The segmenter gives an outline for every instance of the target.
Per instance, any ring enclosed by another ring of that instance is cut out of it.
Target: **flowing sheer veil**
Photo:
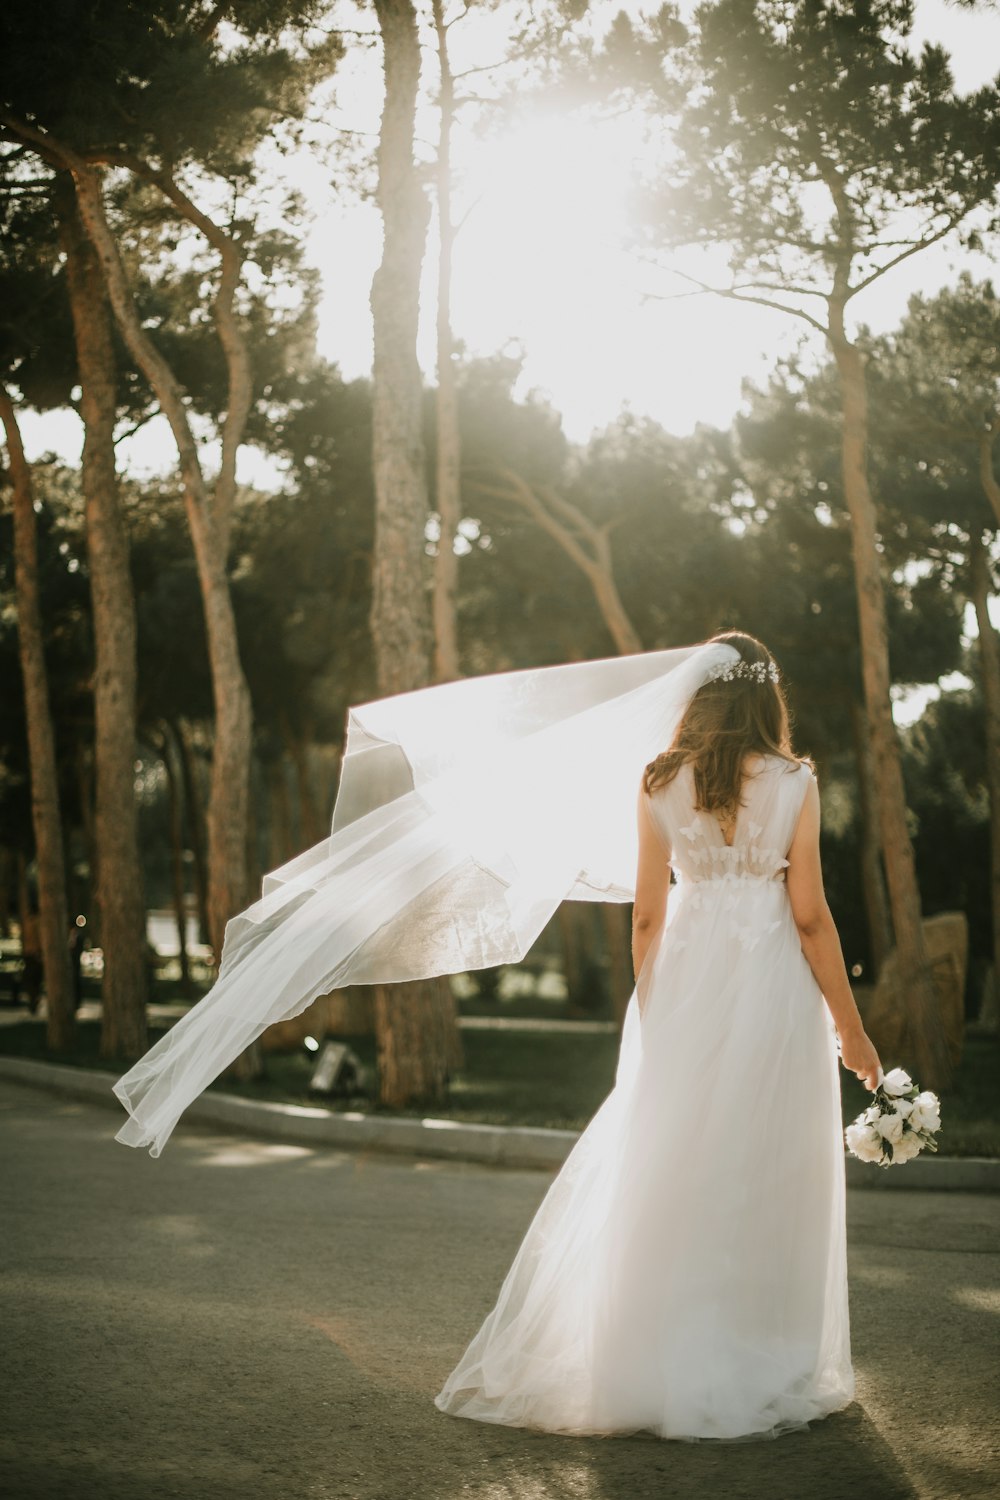
[[[690,698],[716,668],[737,658],[735,648],[723,642],[473,678],[390,697],[352,708],[331,836],[263,878],[262,897],[227,924],[218,978],[212,990],[112,1086],[129,1115],[115,1139],[159,1156],[182,1112],[268,1025],[297,1015],[318,996],[338,986],[412,980],[521,960],[563,899],[632,901],[637,854],[636,798],[643,766],[668,744]]]

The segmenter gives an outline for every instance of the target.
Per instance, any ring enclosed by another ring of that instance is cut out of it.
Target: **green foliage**
[[[704,427],[688,438],[674,438],[653,421],[626,416],[593,438],[579,459],[567,493],[596,521],[614,523],[613,543],[616,577],[643,642],[648,648],[671,646],[710,635],[738,612],[745,558],[740,551],[740,539],[727,527],[728,505],[736,475],[728,435]]]
[[[147,174],[172,176],[238,248],[243,272],[235,303],[253,366],[255,398],[266,407],[271,387],[312,348],[317,280],[301,263],[302,198],[274,170],[273,153],[290,145],[302,127],[318,85],[332,73],[343,51],[339,35],[315,24],[326,8],[314,0],[240,6],[232,11],[200,3],[131,4],[128,0],[63,0],[48,11],[44,27],[24,7],[7,7],[0,18],[0,54],[5,57],[0,113],[7,125],[0,133],[0,203],[13,233],[0,266],[21,317],[45,303],[34,259],[35,248],[54,249],[61,176],[21,127],[38,129],[99,165],[108,165],[108,213],[134,288],[143,324],[178,376],[193,409],[218,421],[228,404],[227,370],[211,313],[219,273],[216,253]],[[54,387],[48,406],[68,389],[38,367],[31,332],[18,334],[17,381],[25,398]],[[146,420],[154,411],[148,392],[119,346],[124,415],[131,422]],[[68,335],[68,317],[60,288],[49,293]],[[50,334],[34,342],[54,352],[62,346]],[[32,286],[21,287],[27,270],[36,273]]]
[[[133,152],[171,171],[193,163],[230,180],[252,180],[255,151],[277,122],[300,118],[312,87],[332,70],[343,48],[336,34],[311,26],[327,10],[321,0],[285,0],[281,3],[240,4],[230,14],[202,0],[153,0],[138,6],[129,0],[52,0],[40,25],[38,14],[25,6],[5,6],[0,21],[0,55],[5,56],[3,104],[13,114],[32,121],[81,152]]]
[[[765,389],[746,386],[747,406],[736,422],[740,468],[755,505],[745,508],[747,534],[756,545],[759,569],[782,581],[764,606],[775,616],[765,635],[805,693],[801,704],[812,730],[823,735],[816,748],[850,738],[846,711],[860,696],[860,659],[849,519],[843,498],[840,458],[840,400],[832,361],[807,375],[793,358],[780,363]],[[914,501],[915,461],[909,450],[880,441],[877,422],[870,457],[879,506],[879,525],[885,557],[892,677],[900,685],[933,681],[960,665],[963,594],[955,588],[954,567],[931,553],[932,534]]]
[[[9,381],[14,373],[24,399],[41,410],[69,403],[76,375],[72,328],[62,275],[58,262],[59,248],[57,231],[51,208],[52,185],[46,173],[40,181],[20,151],[0,149],[0,380]]]
[[[257,717],[273,732],[280,721],[309,726],[320,738],[340,739],[348,705],[374,696],[374,672],[368,625],[374,506],[371,460],[371,389],[368,381],[344,382],[335,368],[314,359],[297,369],[278,376],[249,425],[248,436],[282,461],[287,473],[287,492],[266,497],[247,497],[238,512],[233,550],[238,557],[236,586],[241,635],[248,645],[246,664]]]
[[[906,488],[910,513],[923,521],[928,534],[925,544],[961,574],[971,531],[997,530],[998,520],[984,492],[980,471],[983,443],[990,458],[1000,426],[1000,301],[990,281],[978,283],[964,273],[954,287],[945,287],[932,296],[912,296],[900,328],[870,345],[869,376],[878,462],[900,491]]]
[[[640,57],[653,50],[674,90],[666,104],[637,82],[646,101],[671,113],[669,151],[645,187],[640,211],[650,246],[706,245],[727,247],[736,296],[771,298],[823,321],[822,296],[851,294],[915,249],[945,234],[979,208],[995,222],[1000,158],[1000,95],[994,87],[957,97],[946,54],[927,46],[917,58],[907,48],[914,14],[911,0],[873,0],[861,5],[821,0],[717,0],[699,7],[685,43],[663,40],[661,26],[636,31],[635,46]],[[638,85],[625,67],[619,81],[633,90]]]

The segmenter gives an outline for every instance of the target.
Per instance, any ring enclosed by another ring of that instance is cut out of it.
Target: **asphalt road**
[[[557,1436],[466,1421],[436,1411],[432,1398],[495,1298],[497,1289],[550,1178],[542,1173],[334,1152],[179,1129],[159,1161],[114,1143],[115,1113],[4,1082],[0,1087],[2,1254],[0,1258],[0,1492],[9,1500],[458,1500],[623,1500],[764,1497],[768,1500],[972,1500],[1000,1494],[997,1394],[1000,1369],[1000,1198],[982,1195],[856,1192],[849,1197],[852,1336],[859,1398],[846,1410],[776,1441],[722,1445],[659,1440],[650,1434],[604,1439]]]

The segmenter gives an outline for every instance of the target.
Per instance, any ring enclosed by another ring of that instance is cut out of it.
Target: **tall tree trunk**
[[[261,771],[259,759],[252,755],[251,760],[250,792],[248,802],[247,827],[247,860],[248,886],[251,893],[260,893],[263,871],[260,852],[260,841],[261,835],[259,815],[259,807],[261,791]]]
[[[379,689],[383,696],[426,685],[431,675],[431,628],[425,585],[425,533],[428,510],[422,418],[422,381],[416,354],[420,278],[429,209],[412,158],[420,53],[415,7],[410,0],[375,0],[383,46],[385,92],[378,154],[378,199],[383,221],[383,255],[372,284],[371,301],[374,325],[373,440],[375,515],[373,594],[370,620]],[[454,999],[446,979],[377,987],[375,1007],[381,1102],[398,1107],[411,1100],[440,1101],[445,1097],[449,1070],[460,1047],[457,1036],[449,1040],[449,1028],[456,1032]]]
[[[292,834],[291,809],[287,779],[285,757],[279,756],[267,761],[269,867],[273,869],[282,865],[292,857],[294,842]]]
[[[66,257],[67,282],[82,395],[80,408],[85,430],[82,471],[95,650],[94,679],[97,889],[103,957],[101,1055],[138,1057],[147,1046],[146,1013],[145,912],[134,779],[136,744],[136,620],[129,561],[129,544],[116,473],[114,434],[117,404],[117,375],[105,287],[94,248],[79,219],[74,191],[68,179],[58,201],[61,241]]]
[[[294,771],[298,798],[301,847],[313,847],[323,836],[313,785],[312,769],[310,765],[308,735],[294,730],[287,716],[282,717],[282,737]]]
[[[53,1051],[69,1051],[74,1041],[75,1004],[68,941],[69,927],[55,741],[44,652],[44,636],[39,591],[36,525],[31,474],[24,453],[14,407],[6,388],[0,384],[0,415],[5,433],[12,490],[18,644],[24,691],[29,756],[32,821],[38,873],[39,929],[47,1003],[47,1044]]]
[[[177,930],[181,985],[185,997],[191,994],[190,964],[187,946],[187,913],[184,870],[183,809],[180,780],[174,758],[173,732],[165,722],[161,731],[159,750],[166,774],[168,794],[170,856],[172,896]]]
[[[630,936],[631,926],[630,909],[618,903],[606,902],[601,906],[609,963],[608,968],[610,993],[614,1017],[619,1029],[623,1028],[628,1005],[634,988],[634,982],[631,969]]]
[[[327,1033],[335,1037],[364,1036],[372,1035],[374,1030],[373,1013],[374,996],[372,987],[357,985],[331,991],[326,998],[326,1021]]]
[[[591,902],[567,900],[560,905],[560,920],[564,949],[564,961],[567,965],[567,1007],[570,1014],[593,1013],[597,998],[596,987],[600,985],[599,975],[601,970],[598,942],[599,922],[603,926],[607,921],[607,911],[603,906],[599,914]]]
[[[864,707],[855,699],[851,699],[850,712],[859,797],[860,847],[860,869],[873,966],[873,979],[877,977],[893,945],[892,925],[881,855],[881,845],[877,812],[878,800],[875,785],[870,733]]]
[[[62,149],[71,163],[83,222],[97,252],[111,304],[127,347],[154,391],[177,447],[186,513],[193,544],[205,617],[214,706],[214,740],[208,818],[208,905],[210,940],[218,962],[227,920],[246,904],[246,823],[251,737],[251,700],[241,662],[227,569],[236,457],[251,399],[251,382],[245,347],[232,310],[241,266],[239,248],[183,196],[169,180],[154,179],[220,252],[221,270],[219,289],[213,311],[226,361],[229,383],[227,412],[223,423],[221,468],[212,492],[205,481],[181,385],[143,327],[105,213],[99,173]]]
[[[175,441],[187,517],[192,538],[204,608],[215,712],[215,736],[208,820],[209,921],[216,958],[220,957],[226,920],[243,906],[247,896],[245,827],[251,743],[251,701],[240,658],[227,571],[227,560],[236,486],[236,464],[252,399],[252,367],[236,303],[245,252],[240,234],[230,234],[197,207],[173,178],[167,165],[157,170],[135,154],[113,151],[107,160],[155,187],[182,217],[198,230],[217,253],[219,274],[212,313],[227,376],[226,408],[222,422],[219,468],[211,490],[205,479],[182,385],[142,323],[116,240],[107,219],[99,164],[80,156],[65,141],[3,111],[4,124],[35,152],[73,175],[80,218],[96,252],[110,303],[128,350],[152,388]]]
[[[247,906],[250,894],[246,865],[246,830],[252,727],[251,701],[240,658],[225,566],[213,573],[210,585],[212,595],[211,610],[215,614],[216,656],[213,668],[215,724],[208,820],[208,913],[210,937],[216,963],[221,959],[225,929],[228,919]]]
[[[92,945],[100,945],[100,929],[99,910],[96,904],[97,857],[96,852],[96,833],[94,813],[94,780],[91,754],[82,738],[77,738],[74,749],[74,765],[80,810],[81,824],[88,872],[87,887],[88,935]]]
[[[563,955],[563,970],[566,989],[566,1009],[571,1012],[576,1008],[581,987],[582,975],[582,968],[575,916],[577,903],[563,900],[557,909],[557,917]]]
[[[550,486],[532,487],[513,470],[500,471],[501,484],[479,481],[475,487],[484,495],[515,504],[527,512],[543,531],[553,538],[588,580],[602,618],[619,654],[634,654],[643,651],[642,641],[624,605],[615,580],[610,535],[614,522],[598,525],[583,511]]]
[[[7,940],[10,936],[10,917],[16,885],[14,851],[10,848],[4,845],[0,850],[0,936]]]
[[[455,680],[461,675],[456,618],[458,558],[453,545],[460,517],[460,474],[461,452],[451,311],[452,260],[455,234],[451,210],[451,140],[455,107],[454,82],[449,58],[447,30],[442,0],[431,0],[437,42],[440,74],[440,121],[437,166],[437,214],[439,241],[437,316],[436,467],[436,506],[441,527],[434,567],[433,618],[435,681]]]
[[[883,851],[902,990],[907,999],[909,1040],[913,1064],[924,1087],[943,1089],[951,1078],[951,1066],[936,989],[933,983],[921,925],[921,906],[913,850],[906,819],[906,799],[899,743],[891,707],[887,616],[875,508],[869,485],[867,463],[868,396],[861,353],[846,337],[843,304],[831,297],[829,338],[838,371],[843,410],[842,463],[844,494],[852,522],[852,553],[858,604],[864,698],[870,728]]]
[[[172,726],[184,785],[184,802],[187,812],[187,829],[192,855],[199,937],[199,943],[206,944],[210,943],[208,909],[208,877],[203,830],[202,801],[192,749],[184,722],[180,720]]]
[[[383,220],[383,256],[372,283],[371,300],[374,326],[373,455],[375,498],[375,536],[371,622],[379,691],[386,695],[414,689],[430,681],[431,653],[430,624],[425,585],[425,531],[428,513],[423,428],[422,380],[416,354],[420,278],[429,208],[413,160],[414,113],[420,62],[415,10],[411,0],[377,0],[376,8],[384,46],[385,94],[378,157],[378,198]]]
[[[985,711],[986,762],[990,813],[990,830],[991,864],[990,883],[994,971],[1000,977],[1000,640],[990,618],[988,604],[992,582],[987,554],[979,530],[973,526],[970,536],[970,591],[978,625],[980,672]]]
[[[419,981],[406,984],[374,987],[374,1016],[380,1103],[389,1108],[402,1108],[414,1103],[435,1104],[446,1099],[450,1068],[447,1043],[441,1022],[447,1017],[440,996],[440,981]]]

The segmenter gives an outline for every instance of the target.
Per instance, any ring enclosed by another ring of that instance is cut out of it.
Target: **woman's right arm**
[[[877,1086],[880,1063],[877,1051],[866,1033],[852,993],[839,938],[824,892],[819,848],[820,802],[817,782],[810,773],[803,806],[788,855],[787,888],[803,952],[822,992],[840,1038],[841,1056],[844,1066],[862,1079],[871,1091]]]

